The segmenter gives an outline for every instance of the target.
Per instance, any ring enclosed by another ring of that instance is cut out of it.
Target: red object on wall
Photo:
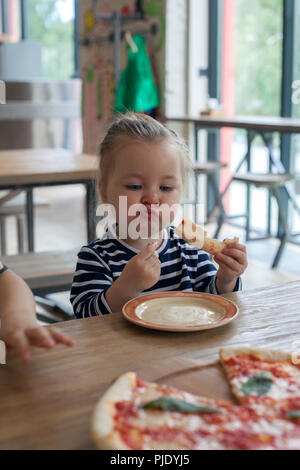
[[[222,103],[226,112],[226,115],[231,116],[235,115],[235,0],[226,0],[223,4],[223,40],[222,42],[223,46],[222,55],[223,59],[222,68]],[[221,179],[220,183],[222,191],[230,178],[231,172],[230,168],[231,154],[231,149],[234,137],[234,129],[221,129],[221,161],[229,165],[221,173]],[[225,210],[229,212],[229,190],[224,197],[223,201]]]
[[[18,27],[17,26],[17,6],[15,2],[8,2],[8,33],[10,37],[11,37],[13,41],[17,41],[20,35],[20,31]]]
[[[121,10],[121,14],[124,15],[129,15],[130,13],[130,7],[128,6],[124,6]]]

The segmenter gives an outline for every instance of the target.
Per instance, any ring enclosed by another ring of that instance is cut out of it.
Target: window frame
[[[297,7],[296,0],[282,0],[283,4],[283,31],[282,54],[282,65],[281,69],[282,77],[280,98],[281,102],[280,117],[293,117],[292,90],[292,84],[295,78],[295,68],[296,38],[296,17],[295,13]],[[212,97],[220,98],[221,86],[216,85],[221,83],[220,79],[222,71],[222,55],[220,39],[222,34],[222,22],[219,20],[222,15],[223,0],[210,0],[210,34],[209,39],[210,43],[209,50],[209,89]],[[292,134],[281,134],[280,145],[280,154],[281,160],[287,172],[291,172],[293,155]],[[283,194],[286,221],[289,220],[291,208],[286,194]],[[213,155],[212,152],[217,150],[214,143],[210,143],[211,159]],[[208,201],[211,205],[211,195],[208,195]],[[294,243],[299,244],[296,240],[289,240]],[[281,231],[278,219],[279,232]]]

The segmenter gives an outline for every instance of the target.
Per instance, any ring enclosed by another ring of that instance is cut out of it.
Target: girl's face
[[[152,226],[159,227],[159,232],[167,225],[174,219],[174,213],[169,211],[169,216],[166,217],[166,212],[175,204],[179,204],[183,185],[182,167],[180,155],[176,147],[166,140],[159,142],[144,142],[124,140],[115,155],[113,168],[104,188],[100,181],[100,191],[104,203],[112,204],[116,211],[117,222],[127,223],[127,227],[139,215],[142,224],[148,227],[148,236]],[[120,207],[120,196],[125,196],[128,210],[134,204],[142,204],[143,212],[132,215],[125,214],[122,206]]]

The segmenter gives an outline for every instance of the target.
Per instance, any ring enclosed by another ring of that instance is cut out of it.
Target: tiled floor
[[[86,242],[85,210],[84,197],[84,188],[78,185],[53,188],[44,188],[35,190],[35,196],[41,205],[36,208],[36,223],[35,227],[36,251],[62,250],[80,246]],[[283,254],[279,267],[273,270],[269,269],[275,252],[277,241],[272,240],[267,242],[249,242],[247,246],[249,265],[243,277],[243,289],[250,289],[300,279],[300,248],[293,245],[288,245]],[[7,224],[8,254],[13,254],[16,249],[15,231],[14,220],[10,219]],[[236,236],[243,242],[243,232],[229,225],[225,225],[222,230],[220,238]],[[57,295],[62,300],[68,303],[68,293]],[[209,236],[213,233],[214,228],[213,224],[207,228]]]

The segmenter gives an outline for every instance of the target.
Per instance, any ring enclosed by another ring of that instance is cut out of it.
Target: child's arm
[[[18,326],[23,323],[29,326],[36,324],[35,311],[35,301],[32,292],[24,281],[18,276],[10,270],[6,270],[3,274],[0,275],[0,309],[2,328],[8,321],[12,328]]]
[[[0,316],[1,320],[0,337],[6,344],[8,350],[17,350],[25,362],[31,359],[31,355],[30,350],[33,345],[47,348],[51,348],[57,343],[62,343],[70,346],[74,343],[71,339],[54,328],[45,328],[38,325],[35,314],[35,301],[32,292],[24,281],[18,276],[8,269],[0,275]]]

